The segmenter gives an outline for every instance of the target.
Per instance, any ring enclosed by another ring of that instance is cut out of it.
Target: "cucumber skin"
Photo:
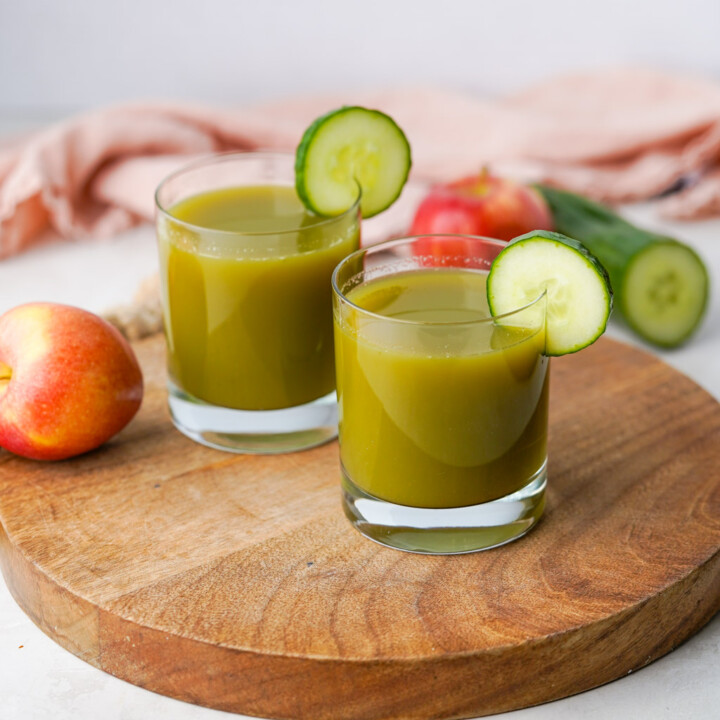
[[[398,134],[405,144],[408,156],[408,162],[405,175],[397,193],[383,208],[372,213],[363,212],[363,218],[368,219],[382,212],[393,204],[399,197],[407,181],[412,165],[412,158],[410,145],[404,133],[397,123],[388,115],[379,110],[366,108],[361,106],[343,106],[340,108],[332,110],[315,119],[304,133],[296,150],[295,169],[296,191],[301,202],[314,213],[323,216],[316,211],[306,189],[304,181],[305,175],[304,171],[307,155],[317,132],[324,123],[330,118],[358,110],[377,114],[387,119],[398,130]]]
[[[538,237],[557,242],[567,246],[581,254],[592,266],[605,283],[608,300],[608,315],[604,326],[599,334],[589,343],[568,351],[557,353],[545,352],[548,357],[562,356],[575,353],[587,347],[598,339],[604,332],[613,309],[614,293],[608,271],[595,255],[586,248],[584,244],[574,238],[566,236],[557,232],[541,230],[535,230],[514,238],[507,246],[534,240],[533,239]]]
[[[671,237],[640,229],[623,219],[607,207],[576,194],[539,184],[535,186],[549,205],[556,229],[581,241],[601,262],[607,269],[615,295],[617,310],[631,329],[644,340],[656,346],[669,349],[677,347],[687,341],[698,328],[707,308],[709,296],[709,277],[707,269],[698,254],[690,247]],[[682,248],[694,257],[704,274],[705,286],[704,302],[697,315],[684,332],[672,341],[666,341],[651,335],[632,318],[625,303],[624,282],[626,272],[634,260],[648,248],[660,244],[671,245]]]

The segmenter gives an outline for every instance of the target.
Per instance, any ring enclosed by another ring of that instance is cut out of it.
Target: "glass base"
[[[168,403],[174,426],[192,440],[213,448],[237,453],[254,454],[272,454],[287,453],[311,448],[332,440],[337,436],[337,404],[335,392],[301,406],[269,411],[251,411],[232,409],[209,404],[186,393],[173,383],[168,380]]]
[[[416,508],[391,503],[369,495],[356,486],[342,468],[343,504],[346,515],[355,528],[368,538],[386,546],[409,552],[427,554],[458,554],[484,550],[506,544],[526,534],[540,520],[545,506],[546,468],[545,464],[522,489],[502,498],[478,505],[446,509]]]

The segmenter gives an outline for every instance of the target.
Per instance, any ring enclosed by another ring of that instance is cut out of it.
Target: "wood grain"
[[[707,622],[720,607],[720,406],[697,385],[651,356],[606,339],[579,354],[553,361],[548,508],[541,524],[526,539],[485,553],[448,557],[417,556],[387,549],[363,539],[345,520],[340,509],[337,446],[331,444],[302,453],[273,457],[228,455],[194,444],[173,429],[165,410],[163,340],[154,337],[136,345],[148,385],[143,408],[134,422],[105,448],[74,460],[47,465],[0,454],[0,563],[11,593],[35,623],[57,642],[95,666],[138,685],[191,702],[262,717],[360,720],[464,717],[494,713],[563,697],[617,678],[667,653]]]

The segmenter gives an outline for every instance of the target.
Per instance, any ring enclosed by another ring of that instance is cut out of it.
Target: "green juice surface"
[[[293,407],[327,395],[335,388],[330,277],[336,264],[359,245],[359,219],[356,213],[325,221],[306,212],[291,186],[228,187],[193,196],[173,206],[159,226],[160,275],[165,299],[169,373],[174,383],[191,396],[215,405],[248,410],[266,410]]]
[[[546,461],[547,436],[548,360],[544,355],[544,323],[539,318],[533,327],[516,327],[480,321],[489,317],[483,272],[450,268],[421,270],[373,279],[351,290],[346,296],[353,304],[384,317],[372,317],[353,309],[351,305],[335,305],[337,382],[340,411],[341,460],[348,477],[366,493],[394,503],[427,508],[458,507],[486,502],[509,494],[525,486]],[[415,321],[411,323],[392,323],[383,318]],[[457,323],[451,326],[431,323]]]

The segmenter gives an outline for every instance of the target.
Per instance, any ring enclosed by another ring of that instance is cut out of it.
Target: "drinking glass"
[[[343,503],[346,516],[361,533],[380,543],[403,550],[426,553],[464,553],[504,544],[528,532],[543,514],[546,481],[549,359],[544,355],[546,298],[544,290],[529,304],[494,318],[488,310],[485,282],[491,263],[506,243],[486,238],[463,236],[423,236],[396,240],[355,252],[342,261],[333,274],[335,340]]]
[[[333,350],[331,273],[340,260],[358,247],[360,222],[359,198],[345,213],[328,219],[313,215],[304,210],[294,190],[294,156],[280,153],[232,153],[209,157],[179,170],[162,182],[155,195],[161,286],[167,347],[169,408],[175,426],[194,441],[225,450],[248,453],[290,452],[314,446],[337,436],[337,418]]]

